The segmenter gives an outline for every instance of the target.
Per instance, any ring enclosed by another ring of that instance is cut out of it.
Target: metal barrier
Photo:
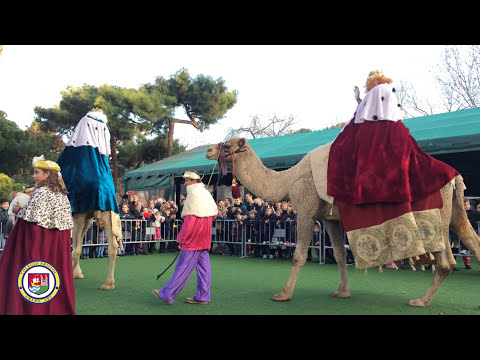
[[[223,244],[227,245],[230,252],[233,255],[244,257],[251,255],[256,256],[268,257],[272,258],[277,252],[279,257],[290,258],[295,253],[297,238],[297,225],[296,221],[288,221],[273,223],[250,219],[246,219],[241,221],[230,219],[217,219],[213,221],[212,234],[212,244]],[[315,246],[312,241],[309,248],[318,250],[319,263],[324,263],[324,252],[320,251],[324,247],[325,235],[324,225],[319,223],[322,229],[319,246]]]
[[[228,244],[233,255],[244,257],[252,254],[257,255],[272,255],[276,252],[282,257],[285,253],[289,258],[295,252],[297,237],[297,227],[296,221],[284,222],[276,224],[253,222],[246,218],[241,225],[238,220],[228,219],[217,219],[213,221],[212,236],[212,250],[214,244]],[[122,249],[122,255],[131,250],[136,251],[137,247],[132,244],[139,244],[140,251],[140,244],[143,251],[147,248],[151,251],[155,250],[156,243],[160,244],[158,250],[177,250],[177,236],[183,223],[179,218],[169,224],[162,223],[161,227],[157,229],[153,220],[127,219],[121,219],[124,248]],[[107,242],[103,228],[97,228],[94,220],[83,238],[83,247],[89,247],[96,246],[101,254],[106,248]],[[325,264],[326,254],[327,249],[333,249],[324,225],[322,221],[316,220],[320,228],[320,244],[316,246],[312,242],[309,247],[311,251],[316,250],[319,264]],[[0,252],[2,252],[7,238],[1,237]],[[459,253],[453,253],[454,256],[472,256],[469,251],[465,254]],[[480,222],[477,222],[477,234],[480,234]],[[343,234],[346,245],[349,241],[345,232]],[[0,222],[0,234],[3,234],[3,224]],[[459,252],[461,240],[459,240]]]
[[[151,220],[133,219],[121,219],[121,223],[123,243],[123,248],[120,254],[132,253],[149,252],[155,251],[156,242],[160,244],[158,250],[177,250],[177,236],[183,223],[181,220],[177,219],[170,223],[164,223],[158,228],[155,227],[155,222]],[[107,245],[107,240],[105,234],[105,229],[97,227],[94,220],[82,239],[83,245],[82,252],[83,256],[89,256],[89,247],[97,247],[96,251],[98,256],[102,257]]]

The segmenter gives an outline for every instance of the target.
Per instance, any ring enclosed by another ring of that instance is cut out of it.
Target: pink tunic
[[[207,249],[210,250],[211,242],[211,236],[212,222],[217,216],[203,217],[197,217],[193,215],[186,215],[183,224],[177,238],[182,245],[182,250],[189,251],[194,251]]]

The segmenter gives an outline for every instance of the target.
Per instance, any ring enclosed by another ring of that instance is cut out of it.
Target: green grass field
[[[172,276],[175,264],[157,281],[155,277],[170,264],[176,253],[156,253],[151,255],[125,256],[117,258],[115,271],[116,289],[108,291],[97,289],[106,279],[109,258],[80,260],[85,278],[75,280],[76,311],[78,315],[443,315],[480,315],[480,267],[472,257],[472,270],[465,270],[461,259],[457,258],[459,271],[453,272],[440,287],[427,308],[410,307],[407,303],[409,299],[421,296],[432,282],[433,274],[429,271],[420,271],[385,269],[382,274],[375,268],[369,269],[367,276],[364,271],[355,269],[354,265],[348,267],[351,297],[347,299],[332,298],[329,294],[339,286],[339,276],[336,265],[322,265],[315,262],[307,262],[300,273],[292,299],[287,302],[274,302],[271,297],[283,288],[291,272],[291,260],[252,258],[241,258],[230,256],[210,255],[212,269],[211,304],[201,305],[185,303],[185,298],[193,296],[196,288],[196,275],[194,271],[187,284],[177,297],[174,304],[169,305],[158,299],[152,293],[152,288],[160,289]]]

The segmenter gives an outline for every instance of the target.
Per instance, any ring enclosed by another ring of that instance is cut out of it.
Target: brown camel
[[[318,184],[318,171],[323,171],[323,175],[326,180],[326,165],[320,170],[312,166],[313,161],[312,153],[317,150],[321,151],[326,150],[328,162],[328,153],[331,143],[321,146],[310,152],[297,164],[292,168],[282,171],[271,170],[264,166],[245,138],[232,138],[228,142],[210,147],[205,156],[211,160],[218,160],[221,150],[230,166],[234,155],[235,174],[239,181],[253,193],[263,199],[270,202],[285,201],[291,200],[294,207],[298,212],[297,218],[298,236],[290,277],[281,292],[273,296],[274,301],[286,301],[291,299],[299,273],[306,260],[308,248],[311,241],[311,233],[316,219],[322,219],[328,232],[334,248],[334,256],[339,268],[340,278],[340,286],[331,295],[335,297],[345,298],[350,296],[350,292],[346,269],[346,251],[344,244],[340,215],[337,206],[328,202],[321,198],[315,189]],[[449,229],[457,234],[474,255],[476,259],[480,262],[480,239],[469,222],[463,207],[463,197],[465,186],[460,175],[455,177],[454,184],[450,182],[441,189],[441,193],[444,205],[440,211],[443,224],[443,237],[445,244],[445,250],[431,253],[434,257],[437,270],[433,282],[425,293],[417,299],[410,300],[409,304],[413,306],[427,306],[440,285],[450,273],[452,268],[456,263],[451,251],[448,236]]]
[[[72,245],[72,255],[73,279],[80,279],[85,278],[80,267],[79,260],[82,250],[83,238],[91,225],[94,218],[99,228],[105,227],[105,233],[108,243],[109,269],[105,283],[99,287],[104,290],[110,290],[115,288],[114,283],[114,274],[115,262],[117,254],[123,247],[122,240],[120,219],[118,213],[111,211],[106,211],[97,210],[93,211],[73,214]]]

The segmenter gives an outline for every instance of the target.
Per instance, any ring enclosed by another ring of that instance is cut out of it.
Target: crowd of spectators
[[[215,222],[217,242],[221,242],[214,251],[218,254],[235,255],[241,255],[241,240],[246,238],[247,244],[246,255],[267,258],[274,258],[276,254],[281,259],[288,259],[293,256],[297,236],[296,227],[297,212],[289,202],[268,203],[259,198],[255,198],[247,192],[244,203],[242,198],[226,198],[217,202],[218,214]]]
[[[221,255],[250,256],[256,257],[289,259],[294,255],[297,236],[297,212],[290,202],[269,203],[259,198],[253,198],[252,194],[246,193],[244,202],[242,198],[226,198],[217,202],[218,214],[214,224],[215,229],[211,252]],[[149,200],[147,204],[142,204],[136,194],[124,194],[119,206],[124,247],[120,255],[147,255],[155,252],[178,251],[178,244],[175,240],[181,225],[181,213],[184,199],[178,205],[173,201],[168,201],[162,198]],[[82,258],[101,257],[107,256],[107,241],[104,228],[98,228],[94,222],[85,237]],[[317,257],[323,257],[323,262],[335,263],[329,237],[327,232],[322,235],[322,221],[319,219],[312,230],[312,243]],[[0,198],[0,248],[4,247],[9,231],[8,221],[9,219],[8,210],[11,200]],[[466,270],[470,268],[468,249],[450,232],[451,244],[455,254],[462,255]],[[465,210],[476,232],[480,219],[480,204],[478,209],[465,200]],[[348,263],[354,263],[353,255],[349,249],[348,239],[345,235]],[[312,260],[312,248],[309,247],[307,260]],[[242,253],[242,241],[246,241],[246,253]],[[325,235],[325,242],[320,241]],[[18,194],[12,194],[13,199]]]
[[[142,204],[139,200],[138,195],[126,193],[118,205],[120,212],[120,216],[124,246],[119,256],[130,255],[146,255],[151,254],[155,251],[162,253],[168,251],[178,251],[178,246],[175,240],[179,230],[177,218],[181,220],[180,215],[183,204],[183,200],[179,206],[174,202],[161,198],[149,200],[147,204]],[[107,249],[105,245],[107,242],[103,229],[98,228],[94,225],[87,232],[85,238],[85,245],[83,251],[82,258],[87,259],[93,257],[103,257],[107,255]],[[155,245],[158,244],[158,250]]]

